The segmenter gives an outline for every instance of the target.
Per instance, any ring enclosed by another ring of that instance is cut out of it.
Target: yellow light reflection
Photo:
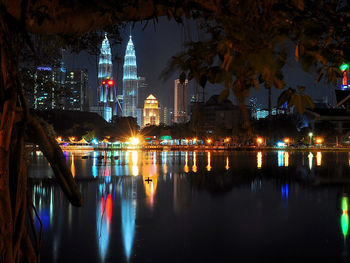
[[[148,163],[143,163],[142,168],[142,176],[146,197],[146,204],[151,208],[153,208],[154,204],[155,196],[157,188],[158,174],[157,165]]]
[[[284,154],[284,166],[287,167],[289,166],[289,154],[290,153],[286,152]]]
[[[312,169],[313,155],[311,152],[308,154],[309,165],[310,171]]]
[[[196,160],[197,162],[196,157],[196,152],[193,152],[193,163],[192,170],[193,172],[197,172],[197,169]]]
[[[261,168],[262,166],[262,152],[258,152],[257,155],[257,168]]]
[[[211,154],[212,153],[208,152],[208,164],[206,168],[207,168],[207,171],[211,171],[211,167],[212,169],[211,164]]]
[[[71,171],[73,179],[74,178],[76,173],[75,168],[74,158],[74,154],[72,154],[71,167]]]
[[[229,159],[227,155],[226,160],[226,164],[225,168],[227,171],[230,167],[229,166]]]
[[[316,157],[316,164],[317,166],[321,166],[322,162],[322,153],[321,152],[317,152]]]
[[[132,174],[133,176],[137,176],[139,174],[138,163],[138,153],[135,149],[133,152],[132,150]]]
[[[185,159],[184,172],[188,173],[189,172],[188,159],[188,152],[186,152],[185,155]]]
[[[348,161],[350,167],[350,151],[348,154]]]

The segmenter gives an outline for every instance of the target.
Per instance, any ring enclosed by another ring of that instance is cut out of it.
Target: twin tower
[[[113,70],[111,48],[106,32],[102,45],[99,59],[98,70],[98,81],[99,85],[98,90],[98,102],[99,106],[105,108],[104,112],[107,113],[107,108],[111,108],[111,113],[108,118],[105,113],[104,115],[107,122],[113,115],[137,117],[138,86],[139,80],[137,73],[136,55],[131,36],[130,36],[125,53],[123,71],[123,94],[120,96],[117,95],[117,90],[115,82],[113,78]]]

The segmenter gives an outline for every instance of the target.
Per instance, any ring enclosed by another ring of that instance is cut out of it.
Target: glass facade
[[[123,116],[131,116],[137,118],[137,108],[138,86],[137,68],[135,51],[131,36],[130,37],[127,46],[124,59],[123,74]]]
[[[102,84],[103,80],[109,79],[113,79],[113,70],[111,49],[109,41],[107,37],[107,34],[105,32],[105,36],[103,41],[102,44],[100,52],[98,68],[98,79],[99,83],[98,94],[98,102],[101,103],[114,102],[115,100],[116,91],[115,89],[115,85],[111,86],[110,86],[106,84],[104,85]]]

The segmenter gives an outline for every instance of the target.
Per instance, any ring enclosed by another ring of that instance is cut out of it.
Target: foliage
[[[293,106],[295,106],[299,114],[303,114],[306,108],[310,108],[312,109],[314,108],[314,104],[312,100],[308,95],[304,93],[305,89],[306,88],[302,86],[298,86],[299,91],[298,93],[295,89],[289,88],[288,89],[283,91],[278,98],[277,103],[277,107],[280,107],[286,104],[289,108]]]
[[[294,58],[306,72],[317,72],[316,82],[323,79],[327,82],[335,82],[340,75],[339,65],[344,61],[349,61],[350,57],[349,30],[347,25],[350,21],[347,3],[343,1],[301,1],[261,1],[249,0],[245,1],[233,1],[222,3],[222,11],[200,18],[202,31],[206,33],[206,39],[199,42],[187,42],[185,51],[173,57],[163,76],[167,77],[175,68],[181,71],[181,76],[186,75],[189,80],[194,79],[204,87],[207,82],[224,84],[224,88],[220,96],[222,100],[228,97],[230,88],[240,102],[248,96],[250,88],[257,88],[262,84],[267,88],[274,87],[278,89],[285,89],[284,74],[282,69],[286,63]],[[307,106],[313,107],[311,99],[305,94],[301,94],[288,90],[288,106],[295,106],[301,114]],[[291,46],[295,46],[295,53],[288,52]]]

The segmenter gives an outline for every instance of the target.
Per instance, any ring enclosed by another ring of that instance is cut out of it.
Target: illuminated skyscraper
[[[125,54],[123,70],[123,116],[131,116],[137,119],[137,111],[138,85],[137,68],[135,51],[131,36],[130,37],[127,46]]]
[[[183,123],[187,122],[188,115],[187,112],[187,90],[188,80],[187,80],[182,84],[181,84],[179,79],[175,79],[174,99],[174,122],[177,123]]]
[[[112,59],[110,44],[106,34],[105,32],[105,37],[102,43],[101,49],[100,52],[98,68],[98,81],[99,85],[98,92],[98,102],[100,103],[104,103],[111,102],[115,101],[115,87],[109,88],[109,86],[107,85],[103,85],[102,82],[107,79],[113,79],[112,66]]]
[[[90,111],[96,112],[105,118],[106,121],[110,121],[113,115],[117,115],[117,109],[116,105],[117,103],[115,82],[113,80],[113,70],[111,49],[109,41],[106,32],[103,40],[100,52],[98,68],[98,107],[91,107]]]
[[[159,112],[158,101],[155,96],[154,97],[151,93],[146,99],[144,103],[143,116],[143,126],[152,125],[159,125]]]

